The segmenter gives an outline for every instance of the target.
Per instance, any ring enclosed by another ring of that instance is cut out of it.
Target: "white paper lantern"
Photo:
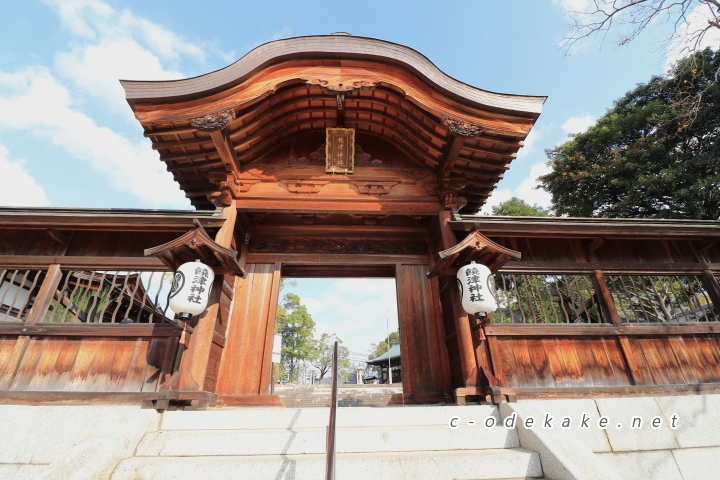
[[[459,292],[464,310],[470,314],[489,313],[497,309],[497,300],[491,273],[488,267],[478,263],[473,262],[459,269],[457,275],[457,280]]]
[[[203,312],[207,305],[210,291],[212,287],[215,275],[211,268],[197,260],[198,261],[185,263],[179,267],[175,274],[170,295],[169,306],[174,312],[178,313],[183,317],[187,317],[190,315],[197,315]]]

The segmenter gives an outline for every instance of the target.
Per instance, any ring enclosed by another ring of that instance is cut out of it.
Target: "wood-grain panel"
[[[511,336],[513,337],[496,337],[497,348],[492,352],[494,359],[499,357],[501,362],[496,362],[507,387],[534,387],[549,388],[609,386],[628,385],[629,381],[615,340],[611,338],[599,337],[584,338],[578,337],[546,337],[540,338]]]
[[[50,336],[30,338],[10,384],[5,388],[16,391],[112,392],[128,392],[155,391],[159,380],[168,374],[172,365],[165,361],[169,350],[174,350],[177,339],[170,337],[123,338],[101,337],[71,337]],[[11,343],[3,341],[0,345]],[[1,351],[8,350],[4,346]]]
[[[401,354],[403,361],[403,394],[424,394],[433,393],[440,394],[449,393],[451,386],[447,351],[444,344],[444,331],[441,312],[439,305],[437,279],[428,280],[426,274],[429,270],[426,265],[396,265],[396,279],[398,302],[399,325],[401,341]]]
[[[271,336],[274,331],[279,281],[279,266],[272,264],[247,264],[247,278],[236,279],[234,287],[234,302],[225,345],[219,367],[217,383],[217,392],[221,395],[256,395],[265,394],[268,385],[262,385],[263,371],[268,368],[271,357],[272,343],[268,352],[267,335],[269,329]]]
[[[0,336],[0,379],[6,374],[6,370],[10,361],[13,352],[17,343],[17,336]]]

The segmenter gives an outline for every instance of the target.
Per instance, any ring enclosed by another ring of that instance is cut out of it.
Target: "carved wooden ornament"
[[[326,173],[354,173],[355,138],[355,130],[352,128],[326,128]]]
[[[220,130],[228,126],[231,121],[235,119],[235,113],[233,109],[228,110],[192,119],[188,122],[191,126],[199,130],[208,132]]]
[[[471,123],[461,119],[451,117],[447,115],[444,115],[441,120],[442,124],[448,128],[454,134],[465,137],[475,137],[480,135],[484,129],[479,125]]]

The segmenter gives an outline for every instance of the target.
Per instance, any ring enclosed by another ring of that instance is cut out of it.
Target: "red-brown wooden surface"
[[[398,304],[399,328],[401,340],[401,353],[403,365],[403,394],[447,394],[451,388],[447,351],[443,342],[444,332],[439,304],[438,292],[436,279],[428,280],[426,275],[429,270],[427,266],[405,265],[398,265],[396,273]]]
[[[265,395],[269,386],[269,375],[280,276],[279,265],[271,264],[247,264],[247,278],[235,280],[235,299],[230,326],[222,360],[220,364],[217,392],[222,396],[247,395]]]
[[[19,356],[16,368],[11,369],[8,361],[13,354],[13,346],[18,345],[18,337],[2,336],[0,340],[0,390],[21,391],[110,392],[154,392],[171,372],[172,365],[171,361],[177,346],[177,336],[149,337],[97,337],[57,336],[33,337],[28,340],[23,353]]]

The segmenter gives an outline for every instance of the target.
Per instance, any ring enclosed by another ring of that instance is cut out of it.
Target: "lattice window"
[[[602,315],[590,276],[586,275],[509,274],[499,274],[494,277],[498,296],[499,310],[493,314],[493,321],[497,323],[535,323],[558,324],[595,323],[609,323]]]
[[[14,270],[0,269],[0,322],[22,322],[26,321],[29,313],[45,274],[44,270]]]
[[[47,322],[74,323],[156,323],[168,321],[173,318],[173,313],[167,308],[172,279],[171,272],[109,271],[64,271],[62,279],[55,294],[49,310],[43,321]]]
[[[628,323],[676,323],[720,321],[717,309],[713,304],[698,276],[689,275],[605,275],[619,315],[622,321]]]

